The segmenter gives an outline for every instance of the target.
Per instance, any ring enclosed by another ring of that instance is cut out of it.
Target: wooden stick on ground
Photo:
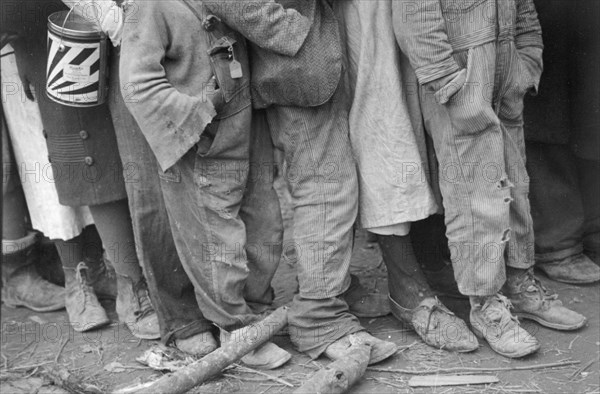
[[[231,333],[231,340],[223,345],[218,349],[199,360],[171,374],[163,376],[151,384],[136,392],[149,394],[162,393],[170,393],[174,394],[183,393],[217,375],[225,368],[234,363],[250,352],[271,339],[275,333],[283,328],[287,323],[287,307],[281,307],[260,322],[242,328]]]
[[[573,365],[580,364],[580,361],[574,360],[569,360],[555,363],[507,367],[500,367],[496,368],[494,367],[486,368],[466,367],[444,368],[421,370],[399,369],[387,369],[375,367],[370,367],[366,369],[373,372],[380,372],[422,375],[426,374],[463,373],[467,372],[476,373],[483,373],[507,371],[522,370],[529,370],[564,367]]]
[[[331,394],[344,393],[350,389],[365,373],[370,357],[371,347],[368,343],[358,342],[352,344],[344,358],[333,362],[317,372],[305,383],[298,389],[293,394],[318,393],[326,393]],[[351,343],[353,338],[351,335]]]

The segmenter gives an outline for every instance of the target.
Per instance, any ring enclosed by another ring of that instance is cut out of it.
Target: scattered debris
[[[184,356],[179,352],[169,352],[164,346],[156,345],[146,351],[140,356],[136,358],[136,361],[155,370],[173,372],[180,370],[195,361],[192,357]]]
[[[137,391],[139,394],[146,393],[152,394],[157,393],[183,393],[195,386],[219,374],[222,370],[272,338],[274,334],[287,324],[287,307],[281,307],[260,322],[242,328],[231,333],[232,338],[242,338],[246,340],[231,340],[201,359],[169,375],[162,376],[151,384]]]

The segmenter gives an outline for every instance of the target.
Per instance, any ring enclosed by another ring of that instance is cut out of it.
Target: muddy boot
[[[580,328],[587,323],[586,317],[570,309],[566,308],[558,298],[558,294],[550,294],[548,291],[534,275],[532,269],[526,270],[517,270],[508,268],[507,271],[507,280],[505,285],[503,291],[514,307],[514,315],[520,318],[532,320],[546,327],[558,330],[575,330]]]
[[[120,321],[127,326],[134,336],[143,339],[160,339],[160,329],[157,315],[152,305],[145,280],[143,278],[136,284],[128,277],[117,274],[118,294],[116,304],[116,310]]]
[[[90,284],[93,288],[96,295],[99,299],[110,299],[115,300],[117,297],[117,283],[116,274],[114,269],[106,256],[104,256],[96,261],[88,260],[86,257],[86,263],[89,267],[88,276]]]
[[[88,279],[88,267],[84,262],[80,262],[76,268],[63,267],[65,275],[66,291],[66,307],[70,322],[74,330],[80,332],[88,331],[108,324],[110,321],[104,309],[100,304]]]
[[[37,233],[32,232],[23,238],[16,240],[3,240],[2,285],[2,300],[8,307],[17,307],[22,306],[37,312],[46,312],[59,310],[65,307],[65,289],[43,279],[38,273],[34,264],[39,259],[37,237]]]

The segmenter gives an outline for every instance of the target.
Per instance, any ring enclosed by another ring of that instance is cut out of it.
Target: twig
[[[596,360],[592,360],[586,364],[582,367],[577,370],[570,376],[568,380],[572,380],[576,377],[583,372],[593,364]]]
[[[69,340],[69,336],[68,335],[61,345],[58,352],[56,356],[55,355],[54,363],[58,363],[58,361],[66,345],[70,339]]]
[[[254,369],[243,366],[236,363],[232,365],[241,370],[242,372],[253,373],[264,377],[268,379],[279,383],[289,387],[295,387],[293,384],[287,381],[282,379]]]
[[[572,350],[572,347],[575,341],[580,338],[580,335],[577,335],[570,343],[568,347],[568,350]]]
[[[21,370],[25,370],[35,368],[46,365],[56,363],[53,361],[47,361],[41,363],[29,365],[19,366],[11,367],[11,368],[6,370],[6,371]]]
[[[390,386],[396,388],[402,389],[406,389],[408,387],[404,386],[401,386],[390,382],[384,379],[380,378],[368,378],[366,379],[371,380]]]
[[[4,361],[4,369],[7,370],[8,368],[8,360],[7,356],[4,356],[6,355],[0,353],[0,355]]]
[[[563,367],[571,365],[580,364],[580,361],[574,360],[576,361],[569,361],[546,364],[531,365],[525,366],[504,367],[492,368],[476,368],[466,367],[446,368],[442,368],[423,370],[397,369],[387,369],[375,367],[368,367],[367,370],[374,372],[403,373],[406,374],[413,374],[417,375],[424,374],[449,373],[472,372],[478,372],[482,373],[503,371],[522,370],[544,369],[547,368]]]

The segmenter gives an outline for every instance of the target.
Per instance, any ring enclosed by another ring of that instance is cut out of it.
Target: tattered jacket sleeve
[[[163,170],[167,170],[199,141],[202,132],[216,114],[213,104],[207,97],[194,97],[178,91],[168,80],[162,63],[168,46],[169,29],[165,22],[163,13],[158,10],[162,2],[158,1],[139,2],[137,23],[127,23],[124,30],[120,62],[121,86],[126,105],[135,118]]]
[[[441,10],[439,0],[397,0],[392,2],[393,21],[396,38],[403,52],[408,56],[411,63],[421,84],[433,81],[453,73],[460,69],[452,56],[452,48],[446,32],[446,25]]]
[[[214,0],[202,2],[205,7],[230,27],[258,46],[267,50],[287,56],[295,56],[303,44],[310,30],[311,22],[308,18],[293,9],[287,9],[273,0]]]

